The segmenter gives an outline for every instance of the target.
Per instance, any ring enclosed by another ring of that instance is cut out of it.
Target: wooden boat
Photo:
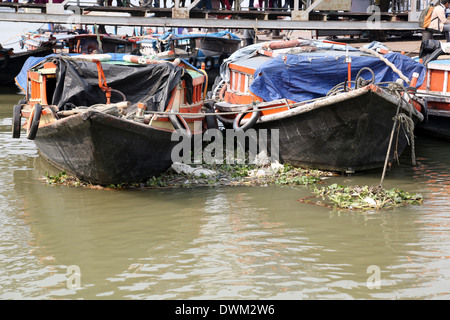
[[[14,84],[14,78],[18,75],[22,68],[26,60],[30,57],[42,57],[52,53],[52,50],[46,47],[29,51],[14,53],[12,49],[0,49],[0,86],[10,85]]]
[[[227,31],[216,32],[218,33],[192,34],[177,35],[172,33],[168,33],[151,39],[144,39],[139,42],[140,52],[144,55],[154,55],[161,59],[168,59],[181,58],[186,60],[193,66],[197,68],[201,68],[203,63],[205,69],[209,75],[209,79],[213,82],[215,77],[219,75],[219,68],[223,61],[229,57],[233,53],[240,48],[241,39],[234,34]]]
[[[27,118],[23,128],[26,132],[27,138],[34,140],[41,155],[58,168],[74,175],[84,181],[104,185],[140,181],[163,172],[172,165],[171,156],[172,149],[179,141],[172,141],[172,134],[177,128],[189,137],[203,133],[203,126],[193,125],[197,120],[202,125],[204,120],[202,113],[206,75],[202,72],[190,67],[181,61],[139,64],[123,61],[107,61],[107,55],[86,55],[73,57],[61,56],[52,57],[23,72],[27,72],[26,98],[14,107],[13,128],[13,137],[20,137],[21,117]],[[179,113],[193,113],[192,117],[176,115]],[[127,61],[133,60],[129,56]]]
[[[352,172],[382,167],[387,157],[390,163],[402,153],[413,137],[411,131],[407,132],[398,123],[408,124],[408,129],[413,131],[414,125],[422,121],[421,101],[401,85],[391,81],[401,76],[406,80],[414,74],[420,85],[424,77],[424,67],[409,58],[398,54],[385,55],[393,61],[400,59],[405,70],[393,73],[384,60],[338,43],[297,40],[259,44],[242,49],[225,61],[222,74],[222,82],[213,89],[212,96],[215,101],[215,111],[225,127],[237,130],[259,129],[278,130],[279,157],[282,162],[302,167],[343,172]],[[229,115],[234,112],[238,115]]]
[[[450,50],[446,49],[446,44],[436,40],[428,40],[432,45],[432,49],[429,53],[421,52],[421,58],[427,69],[426,77],[423,83],[417,90],[417,96],[421,97],[426,103],[427,110],[425,119],[423,123],[419,124],[417,130],[418,134],[422,134],[436,138],[450,141],[450,85],[449,81],[450,61],[450,56],[445,51],[450,52]]]
[[[126,38],[126,37],[103,34],[98,35],[94,34],[57,33],[48,32],[43,34],[26,34],[22,36],[22,44],[25,49],[30,50],[35,50],[44,47],[52,48],[54,53],[71,53],[82,54],[101,53],[105,52],[110,53],[130,53],[138,47],[136,40]]]

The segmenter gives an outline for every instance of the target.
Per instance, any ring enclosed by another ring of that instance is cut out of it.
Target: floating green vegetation
[[[200,165],[190,165],[192,173],[176,172],[172,167],[164,173],[141,182],[133,183],[125,183],[103,186],[93,185],[87,182],[84,182],[63,172],[56,175],[45,174],[45,179],[48,185],[61,185],[80,186],[99,189],[112,189],[117,190],[121,189],[150,188],[185,188],[203,186],[247,186],[280,185],[309,185],[317,183],[321,181],[326,177],[333,175],[332,173],[316,170],[310,170],[295,168],[289,165],[265,165],[265,166],[249,164],[219,164],[207,165],[204,164]]]
[[[319,182],[323,180],[325,176],[332,175],[323,171],[317,170],[310,170],[298,168],[295,168],[289,165],[285,165],[277,176],[275,180],[275,185],[311,185]]]
[[[324,199],[327,199],[336,207],[344,209],[354,209],[359,210],[372,209],[382,209],[410,205],[417,205],[422,204],[423,198],[421,194],[412,194],[395,188],[387,190],[379,186],[342,186],[337,184],[333,184],[328,186],[319,188],[315,187],[313,192]]]
[[[63,185],[96,189],[110,189],[117,190],[130,189],[177,188],[186,188],[204,186],[259,186],[276,185],[281,186],[314,185],[313,191],[316,196],[328,201],[330,205],[319,202],[315,203],[305,200],[313,197],[298,200],[302,202],[335,207],[340,209],[359,210],[373,210],[386,209],[409,205],[420,205],[423,201],[422,194],[412,194],[395,188],[387,190],[379,186],[345,186],[334,184],[327,186],[317,187],[317,184],[334,174],[329,172],[296,168],[289,165],[270,165],[262,166],[243,164],[220,164],[222,165],[198,166],[193,165],[189,168],[204,170],[199,172],[187,173],[178,173],[172,168],[162,174],[142,182],[117,184],[105,186],[94,185],[80,180],[68,174],[64,171],[56,175],[45,174],[45,179],[48,185]]]
[[[207,186],[250,186],[273,185],[307,185],[316,183],[331,174],[316,170],[309,170],[294,168],[288,165],[281,166],[274,170],[271,166],[261,166],[245,164],[237,164],[233,165],[227,164],[203,166],[201,168],[213,171],[215,174],[197,174],[177,173],[170,169],[166,173],[150,179],[145,182],[145,187],[153,188],[168,187],[184,187]]]
[[[63,171],[55,175],[51,175],[45,171],[44,175],[44,179],[48,185],[59,185],[63,186],[82,187],[97,189],[111,188],[111,186],[104,187],[96,185],[94,185],[88,182],[83,181],[67,173],[66,171]],[[117,188],[119,187],[113,186],[113,188]]]
[[[81,186],[86,184],[82,182],[78,179],[70,175],[68,175],[66,171],[63,171],[56,175],[51,175],[45,171],[44,176],[47,184],[52,185],[62,185]]]

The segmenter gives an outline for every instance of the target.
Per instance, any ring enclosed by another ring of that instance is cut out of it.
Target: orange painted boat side
[[[263,102],[263,99],[251,93],[248,89],[254,78],[255,69],[248,67],[231,63],[229,64],[230,76],[230,83],[224,86],[222,99],[227,102],[236,105],[247,105],[260,102]],[[287,99],[286,99],[284,103],[277,102],[277,103],[267,105],[261,109],[261,115],[265,115],[274,114],[286,111],[290,109],[289,105],[295,102]],[[247,119],[251,118],[252,114],[250,112],[242,118]]]
[[[418,89],[419,91],[423,91],[435,93],[450,96],[450,83],[449,79],[450,65],[446,64],[442,64],[430,62],[427,66],[427,71],[426,76],[422,85]]]
[[[428,101],[428,108],[431,109],[437,110],[450,111],[450,103],[448,102],[442,102],[432,101]]]
[[[255,69],[231,63],[229,64],[230,76],[230,83],[223,87],[222,96],[221,98],[225,101],[229,103],[236,104],[241,104],[245,105],[257,102],[262,102],[263,100],[259,97],[251,93],[248,89],[254,78]]]
[[[231,70],[235,70],[239,72],[245,73],[253,76],[255,69],[243,66],[238,65],[230,62],[229,67],[231,73]]]
[[[224,101],[234,104],[244,104],[242,105],[250,104],[256,102],[260,102],[264,101],[260,98],[250,93],[251,94],[244,94],[236,92],[229,90],[230,91],[226,91],[224,97]]]
[[[450,64],[444,64],[437,62],[430,62],[427,66],[427,72],[424,81],[417,91],[420,94],[433,94],[433,99],[427,99],[429,109],[433,109],[440,110],[450,111]]]

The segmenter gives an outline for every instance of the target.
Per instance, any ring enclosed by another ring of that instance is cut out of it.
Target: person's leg
[[[231,6],[228,0],[222,0],[223,2],[223,4],[227,10],[231,10]]]
[[[202,9],[204,5],[204,0],[200,0],[200,1],[195,8],[200,9]]]

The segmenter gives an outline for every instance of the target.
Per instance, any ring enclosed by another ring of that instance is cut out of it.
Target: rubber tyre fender
[[[232,119],[226,118],[218,114],[216,114],[216,118],[221,122],[226,129],[232,129],[233,127],[233,125],[234,119]]]
[[[190,59],[189,57],[188,63],[195,68],[197,68],[197,59],[195,57],[191,57]]]
[[[226,54],[222,54],[219,58],[218,62],[219,66],[219,69],[222,64],[224,60],[228,58],[228,55]]]
[[[181,115],[175,114],[169,114],[169,119],[176,131],[181,131],[181,134],[189,138],[193,137],[192,136],[192,132],[189,127],[189,126],[186,121]],[[172,113],[173,111],[174,110],[169,111]]]
[[[213,68],[214,67],[214,63],[212,58],[210,57],[206,57],[204,61],[205,65],[205,70],[207,70],[207,71]]]
[[[36,104],[34,108],[34,109],[30,115],[30,117],[29,121],[31,121],[28,127],[27,132],[27,138],[30,140],[34,140],[36,136],[38,129],[40,121],[42,111],[42,107],[40,104]]]
[[[215,116],[211,116],[207,115],[206,117],[205,115],[205,121],[207,129],[218,129],[218,124],[217,117]],[[214,106],[214,102],[207,102],[203,105],[206,107],[206,113],[211,114],[215,114]]]
[[[255,106],[249,107],[245,109],[242,113],[238,114],[234,120],[233,125],[233,129],[236,131],[245,131],[249,129],[254,126],[254,125],[259,118],[260,114],[260,112],[256,104]],[[248,122],[241,127],[240,123],[246,112],[251,110],[255,110],[252,115]]]
[[[13,111],[12,130],[12,138],[20,138],[21,128],[21,117],[22,105],[20,104],[13,106]]]

